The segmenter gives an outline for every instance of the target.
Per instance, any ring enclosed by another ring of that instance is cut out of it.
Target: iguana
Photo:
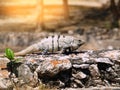
[[[77,49],[82,45],[85,43],[83,41],[72,36],[57,35],[54,36],[50,36],[41,40],[40,42],[34,44],[19,52],[17,52],[16,51],[15,56],[24,56],[24,55],[39,51],[40,51],[44,54],[48,52],[52,52],[53,53],[59,51],[62,53],[66,52],[68,49],[68,53],[69,52],[73,51]]]

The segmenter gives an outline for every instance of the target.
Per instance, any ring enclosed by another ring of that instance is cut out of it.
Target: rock
[[[10,80],[11,79],[0,78],[0,90],[13,90],[13,85]]]
[[[120,59],[119,61],[120,57],[120,50],[110,50],[105,52],[99,53],[100,56],[110,58],[111,60],[115,60],[119,62],[120,64]]]
[[[71,62],[67,59],[63,60],[44,60],[46,61],[42,62],[41,66],[40,64],[37,69],[36,68],[36,72],[40,75],[38,76],[48,76],[52,77],[59,73],[59,72],[67,70],[71,68],[72,66]]]
[[[13,87],[11,82],[10,81],[9,77],[9,73],[7,69],[7,63],[10,61],[6,58],[1,57],[0,60],[0,90],[8,90],[8,89],[12,90]]]
[[[79,65],[75,64],[72,66],[75,68],[88,69],[90,65],[88,64],[83,64]]]
[[[112,62],[111,61],[109,58],[96,58],[93,60],[97,63],[103,63],[111,65],[115,64]]]
[[[3,70],[0,70],[0,78],[9,78],[9,73],[7,69]]]
[[[93,65],[90,65],[89,69],[90,71],[90,75],[91,73],[92,78],[97,80],[98,79],[100,75],[99,70],[97,66],[97,64]]]
[[[10,81],[10,84],[12,81],[13,85],[20,87],[20,90],[24,89],[24,84],[28,89],[33,89],[37,87],[40,82],[40,80],[42,84],[47,85],[51,87],[63,88],[70,87],[78,88],[81,87],[106,86],[120,86],[120,63],[116,63],[117,60],[119,60],[119,54],[120,52],[117,50],[110,50],[96,51],[91,50],[87,51],[74,53],[68,55],[60,54],[51,54],[45,55],[31,54],[27,55],[24,57],[23,58],[23,63],[22,61],[20,65],[16,64],[17,68],[17,70],[12,72],[13,77],[9,77],[9,72],[8,75],[6,78],[11,78],[9,79],[4,79],[4,73],[0,72],[0,83],[1,87],[6,88],[8,88],[9,84],[8,86],[4,85],[4,82]],[[6,68],[5,64],[4,67],[0,68],[0,71],[7,71],[8,69],[8,67]],[[15,66],[13,70],[15,70],[16,67]],[[115,51],[115,55],[114,53]]]
[[[85,87],[81,81],[77,79],[75,79],[74,82],[80,87]]]
[[[61,80],[56,80],[58,81],[52,81],[48,82],[51,88],[52,87],[54,87],[52,86],[59,88],[65,87],[65,83],[60,81]]]
[[[84,75],[84,73],[79,71],[77,74],[72,74],[73,77],[77,79],[83,79],[87,77],[85,73]]]
[[[33,87],[37,85],[38,81],[38,77],[36,72],[31,72],[30,68],[26,65],[24,64],[23,64],[19,66],[17,70],[18,70],[18,78],[21,80],[23,80],[23,82],[29,84],[27,85],[33,86]]]
[[[7,68],[7,63],[10,61],[6,58],[4,58],[0,57],[0,69],[5,68]]]

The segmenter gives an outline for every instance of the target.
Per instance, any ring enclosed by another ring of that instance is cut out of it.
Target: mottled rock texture
[[[44,86],[46,86],[50,88],[81,88],[100,87],[120,87],[120,50],[105,50],[97,51],[87,50],[89,51],[84,51],[80,52],[72,53],[68,55],[60,54],[51,54],[47,55],[33,54],[27,55],[23,57],[15,57],[17,58],[21,58],[21,63],[13,68],[12,75],[10,71],[7,71],[11,69],[5,64],[9,63],[9,60],[5,58],[1,58],[1,60],[6,60],[7,63],[2,62],[1,61],[0,72],[0,89],[4,89],[13,88],[21,88],[28,87],[33,89],[40,87],[42,84],[42,88]],[[3,77],[4,73],[2,72],[3,70],[8,72],[6,76],[8,77]]]

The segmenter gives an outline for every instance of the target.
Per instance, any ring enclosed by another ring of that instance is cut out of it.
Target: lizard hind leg
[[[72,51],[70,47],[65,47],[67,48],[62,48],[60,52],[58,53],[62,54],[66,54],[67,55],[71,53]]]
[[[48,54],[48,49],[45,49],[42,51],[42,55],[44,55]]]

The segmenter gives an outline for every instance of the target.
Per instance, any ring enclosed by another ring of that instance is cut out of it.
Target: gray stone
[[[90,65],[88,64],[83,64],[79,65],[75,64],[72,66],[75,68],[88,69]]]
[[[98,79],[100,75],[99,70],[97,66],[97,64],[93,64],[95,65],[90,65],[89,69],[92,77],[94,79]]]
[[[100,63],[104,63],[112,65],[115,63],[111,62],[112,61],[108,58],[95,58],[95,60],[94,58],[95,62]]]
[[[110,50],[105,52],[99,53],[100,56],[109,58],[113,60],[119,60],[120,58],[120,50]],[[117,41],[117,43],[118,43],[118,42]]]
[[[24,83],[26,83],[31,86],[36,86],[38,82],[38,77],[36,72],[31,72],[30,68],[27,66],[27,65],[23,64],[19,66],[17,70],[18,70],[18,77],[21,81],[22,79]]]
[[[13,85],[10,80],[11,79],[0,78],[0,90],[13,90]]]
[[[44,60],[46,61],[42,62],[41,66],[40,64],[37,69],[36,68],[36,72],[40,75],[38,76],[44,76],[44,75],[52,77],[53,76],[57,74],[62,71],[70,69],[72,66],[71,62],[69,60],[65,59],[66,60]]]
[[[81,72],[79,72],[76,74],[72,74],[73,77],[77,79],[83,79],[87,77],[85,73],[84,75],[84,73],[80,71]]]
[[[78,86],[79,87],[84,87],[83,83],[79,80],[77,79],[74,80],[74,81]]]

